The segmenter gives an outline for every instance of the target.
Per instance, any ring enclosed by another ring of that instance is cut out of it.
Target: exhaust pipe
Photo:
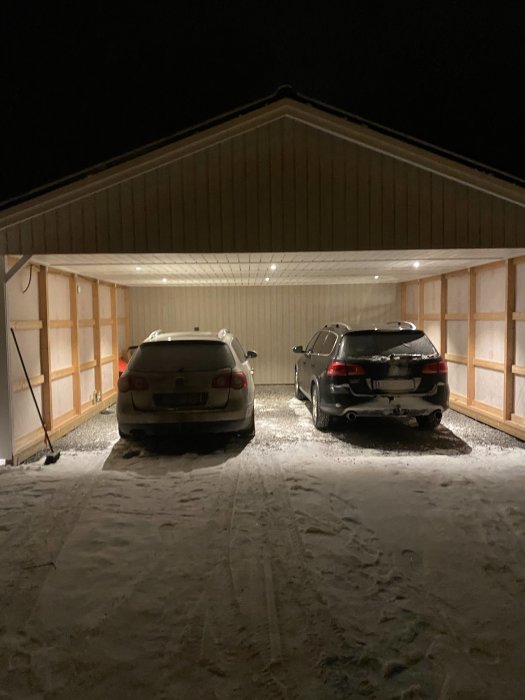
[[[346,414],[346,418],[350,424],[351,423],[355,422],[357,415],[355,412],[349,412]]]
[[[440,421],[442,417],[442,411],[440,410],[436,410],[433,414],[433,415],[437,421]]]

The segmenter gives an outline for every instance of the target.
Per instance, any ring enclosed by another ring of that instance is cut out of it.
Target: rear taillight
[[[340,362],[338,361],[334,361],[328,366],[326,371],[327,375],[332,377],[335,376],[343,377],[352,376],[361,376],[365,375],[365,370],[363,366],[358,364]]]
[[[241,371],[232,371],[234,372],[220,374],[214,377],[212,381],[212,388],[230,388],[238,390],[247,387],[248,382],[246,374]]]
[[[147,390],[149,387],[148,381],[145,378],[138,376],[124,373],[119,379],[117,384],[118,390],[122,393],[126,393],[129,391],[138,391]]]
[[[421,370],[423,374],[443,374],[448,373],[448,366],[446,360],[439,360],[441,361],[430,362],[424,365]]]

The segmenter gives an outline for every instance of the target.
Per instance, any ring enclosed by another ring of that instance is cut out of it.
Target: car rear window
[[[388,331],[358,332],[347,334],[342,338],[341,355],[345,357],[361,357],[398,355],[415,354],[426,356],[438,354],[436,349],[422,330],[392,332]]]
[[[164,371],[213,371],[228,367],[232,369],[235,365],[233,356],[228,346],[222,342],[206,341],[185,341],[160,341],[141,344],[134,354],[129,365],[130,370],[145,372]]]

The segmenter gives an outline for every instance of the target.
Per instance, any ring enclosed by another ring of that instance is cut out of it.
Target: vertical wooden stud
[[[422,329],[424,322],[424,280],[418,280],[418,328]]]
[[[80,416],[81,410],[80,373],[79,350],[78,310],[77,301],[77,291],[78,277],[74,275],[69,279],[70,289],[70,316],[72,324],[71,329],[71,352],[73,372],[73,402],[75,414]]]
[[[475,397],[475,369],[474,365],[475,351],[475,319],[474,317],[476,309],[476,273],[474,269],[468,268],[469,282],[469,297],[468,320],[468,343],[467,366],[467,405],[471,405]]]
[[[111,295],[111,308],[112,330],[112,344],[113,366],[113,390],[116,390],[118,379],[119,356],[118,331],[117,295],[117,289],[115,284],[113,284],[110,289]]]
[[[42,325],[40,340],[40,352],[41,370],[44,380],[42,387],[42,404],[41,409],[44,422],[49,432],[53,429],[53,418],[52,401],[51,372],[49,340],[49,313],[48,290],[48,269],[42,266],[38,275],[39,293],[39,315]]]
[[[512,370],[515,356],[515,322],[513,318],[516,302],[516,266],[514,260],[506,260],[506,291],[505,314],[505,338],[504,361],[504,401],[503,405],[504,413],[503,420],[510,420],[514,409],[514,378]]]
[[[447,289],[448,281],[446,275],[442,274],[440,279],[441,283],[440,294],[440,326],[441,346],[440,350],[443,357],[447,351],[447,323],[446,319],[448,299],[448,294]]]
[[[129,288],[125,288],[124,292],[125,312],[125,330],[126,346],[126,350],[131,344],[130,321],[130,315],[129,292]]]
[[[402,319],[406,319],[407,317],[407,305],[406,301],[407,297],[407,287],[406,283],[401,283],[401,313],[400,318]]]
[[[94,336],[94,358],[96,363],[95,370],[95,389],[97,393],[97,396],[102,396],[102,379],[101,356],[100,306],[99,299],[99,282],[97,279],[93,284],[93,308],[94,326],[93,330]]]

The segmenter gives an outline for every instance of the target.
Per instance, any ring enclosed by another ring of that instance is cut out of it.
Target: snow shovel
[[[56,463],[60,457],[60,451],[55,452],[50,439],[37,401],[30,381],[22,355],[15,334],[13,327],[11,331],[24,373],[28,385],[45,434],[45,439],[49,447],[50,453],[46,457],[44,464],[47,465]]]

